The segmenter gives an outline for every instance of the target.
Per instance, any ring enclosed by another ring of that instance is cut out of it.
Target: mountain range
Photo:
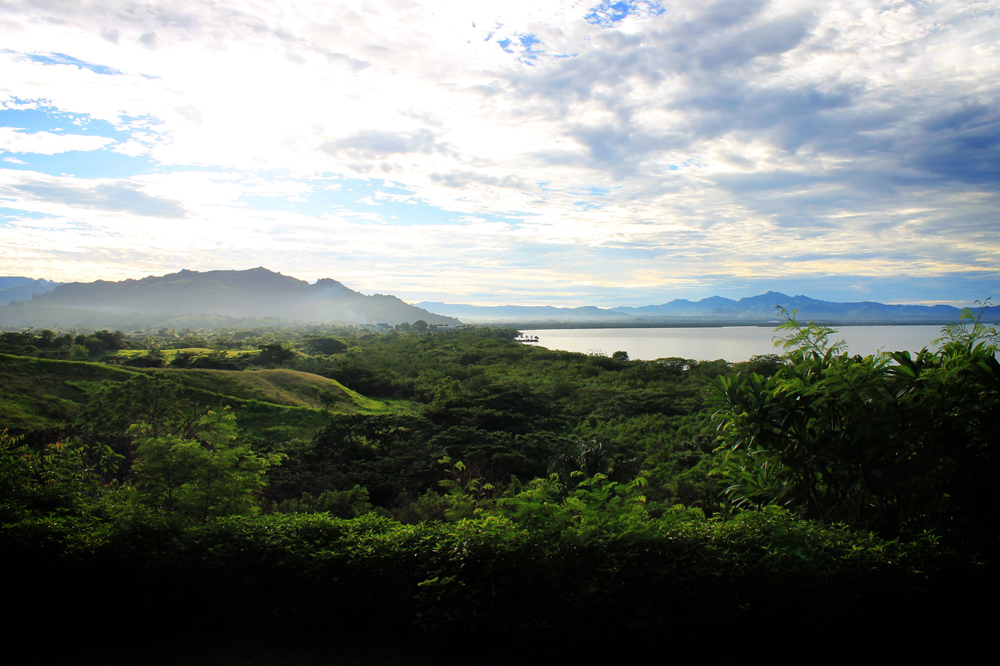
[[[23,277],[0,277],[0,305],[5,305],[13,301],[28,300],[35,294],[39,294],[53,289],[61,283],[40,279],[35,279]]]
[[[432,302],[417,303],[419,307],[458,318],[467,323],[505,323],[523,326],[531,325],[588,323],[599,325],[623,325],[628,326],[694,324],[760,324],[783,320],[777,308],[783,307],[790,313],[796,310],[800,320],[842,324],[913,323],[938,324],[958,321],[963,310],[949,305],[894,305],[868,301],[839,303],[770,291],[764,294],[736,300],[715,296],[696,301],[678,299],[659,305],[601,308],[592,307],[562,308],[547,306],[478,306]],[[1000,307],[990,307],[984,313],[983,321],[1000,321]]]
[[[321,279],[313,284],[260,267],[248,270],[189,271],[116,282],[60,283],[21,277],[0,277],[0,328],[105,328],[121,330],[145,329],[163,326],[205,328],[288,324],[292,322],[356,324],[395,324],[420,320],[439,325],[456,325],[462,323],[504,324],[524,328],[543,328],[549,326],[624,326],[765,324],[782,320],[775,306],[798,312],[799,320],[839,324],[913,323],[938,324],[958,321],[962,310],[953,306],[889,305],[871,301],[840,303],[774,292],[734,300],[715,295],[698,301],[678,299],[658,305],[613,307],[487,306],[425,302],[409,305],[393,295],[363,295],[332,279]],[[983,321],[1000,322],[1000,306],[985,310]]]
[[[163,276],[115,282],[67,283],[31,296],[31,300],[14,302],[0,308],[0,325],[7,327],[45,326],[131,329],[180,324],[193,328],[274,323],[285,321],[363,324],[385,323],[391,325],[422,320],[430,324],[457,325],[460,321],[409,305],[394,296],[381,294],[363,295],[332,279],[322,279],[313,284],[261,268],[239,271],[226,270],[203,272],[185,270]]]

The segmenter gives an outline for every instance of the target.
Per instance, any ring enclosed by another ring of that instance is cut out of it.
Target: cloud
[[[725,67],[741,66],[758,57],[782,54],[796,48],[808,35],[812,16],[808,14],[779,19],[749,28],[734,35],[728,35],[701,48],[697,60],[703,70],[718,70]]]
[[[443,174],[435,173],[430,175],[431,180],[446,187],[456,189],[463,189],[470,185],[477,184],[495,187],[526,190],[532,187],[528,182],[514,175],[506,175],[502,177],[493,176],[476,171],[467,170],[451,172]]]
[[[91,209],[145,217],[168,218],[180,218],[186,215],[184,207],[177,201],[148,194],[136,184],[123,181],[90,183],[68,178],[46,178],[38,174],[18,172],[18,176],[0,185],[0,196],[22,201],[22,206],[29,203],[46,205],[53,204],[72,209]]]
[[[72,151],[90,151],[102,149],[109,144],[115,143],[114,139],[105,137],[70,134],[56,134],[44,131],[31,133],[26,133],[14,127],[0,127],[0,149],[16,153],[32,153],[50,155]]]
[[[567,135],[586,148],[591,162],[595,167],[608,169],[620,179],[635,174],[640,167],[645,156],[687,143],[670,136],[652,135],[629,123],[623,128],[610,125],[591,127],[576,127],[568,128]]]
[[[513,0],[444,5],[398,0],[248,4],[235,0],[47,5],[44,23],[34,2],[11,0],[2,9],[0,68],[4,151],[30,144],[53,159],[29,161],[55,178],[37,191],[17,190],[6,203],[36,214],[65,216],[112,244],[135,241],[101,222],[113,216],[119,229],[141,229],[148,214],[184,221],[187,236],[218,249],[219,258],[294,255],[302,270],[328,265],[332,277],[357,277],[379,290],[432,288],[445,277],[472,293],[489,293],[509,273],[529,276],[514,286],[538,297],[572,298],[581,283],[600,289],[720,288],[722,278],[702,281],[708,267],[741,282],[796,276],[874,275],[961,275],[963,266],[1000,266],[1000,234],[995,225],[1000,189],[1000,3],[811,2],[794,0],[528,2]],[[94,179],[58,180],[80,150],[106,148]],[[149,171],[124,180],[112,166],[141,153]],[[329,259],[318,247],[333,247],[344,233],[356,258]],[[212,251],[161,241],[178,257],[213,257]],[[74,127],[102,122],[120,132],[107,139]],[[32,231],[37,248],[67,237],[63,231]],[[320,198],[332,182],[343,183],[342,197]],[[436,246],[447,247],[447,262],[432,255]],[[242,229],[237,241],[223,227]]]
[[[131,157],[135,157],[147,153],[150,149],[142,143],[132,140],[117,145],[112,149],[114,152],[123,154]]]
[[[436,141],[433,133],[425,128],[409,132],[391,132],[375,130],[364,130],[343,138],[326,142],[320,147],[323,151],[332,154],[347,154],[355,158],[374,159],[381,159],[391,155],[413,153],[429,154],[443,149]]]
[[[910,164],[921,171],[934,174],[946,179],[979,184],[995,184],[1000,182],[1000,105],[991,108],[974,102],[954,110],[948,109],[924,120],[921,124],[923,130],[918,141],[904,142],[911,151]]]

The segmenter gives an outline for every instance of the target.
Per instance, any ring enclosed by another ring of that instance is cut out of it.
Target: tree
[[[134,466],[138,480],[137,487],[147,502],[167,515],[182,516],[203,522],[214,516],[252,514],[259,510],[256,497],[266,486],[264,475],[268,468],[281,462],[281,454],[256,455],[247,445],[236,443],[235,416],[226,408],[219,412],[209,411],[198,419],[191,438],[172,434],[153,436],[149,424],[136,424],[133,428],[138,440],[138,458]]]
[[[259,345],[259,352],[257,356],[257,361],[261,364],[279,364],[295,356],[295,352],[278,343],[272,344],[263,344]]]
[[[40,348],[47,348],[55,346],[55,340],[56,336],[55,332],[49,329],[43,329],[40,333],[39,339],[36,341],[35,345]]]
[[[127,348],[128,344],[123,333],[120,331],[111,332],[107,330],[101,330],[93,332],[93,336],[103,342],[104,348],[117,350]]]
[[[161,373],[148,374],[136,374],[124,382],[105,381],[97,391],[91,395],[83,417],[95,430],[106,431],[110,429],[124,431],[134,424],[143,424],[148,427],[150,437],[159,437],[167,434],[190,437],[198,419],[208,410],[200,410],[183,396],[183,385]]]
[[[337,393],[328,389],[317,388],[317,393],[318,399],[323,406],[325,412],[329,412],[330,408],[336,405],[338,397]]]
[[[591,478],[599,474],[615,482],[628,483],[634,480],[640,471],[640,462],[635,458],[626,458],[621,455],[614,455],[612,451],[596,440],[589,443],[580,441],[575,455],[561,454],[553,457],[549,462],[548,472],[550,477],[557,477],[567,492],[573,490],[584,478]]]
[[[340,354],[347,351],[348,345],[344,342],[338,339],[332,337],[310,336],[303,341],[303,345],[311,352],[325,355]]]
[[[783,364],[781,357],[776,354],[762,354],[760,355],[753,355],[748,361],[735,363],[733,369],[747,376],[752,373],[756,373],[762,376],[767,377],[773,376],[780,368]]]
[[[359,413],[332,416],[330,424],[317,432],[314,441],[317,447],[338,451],[340,455],[346,455],[348,460],[377,455],[385,457],[394,455],[396,449],[401,442],[409,438],[416,432],[426,429],[429,424],[423,417],[392,413],[363,414]]]
[[[737,505],[750,506],[778,503],[798,508],[803,515],[825,522],[843,521],[891,535],[934,527],[970,531],[988,519],[989,498],[984,495],[997,471],[997,445],[1000,441],[1000,368],[995,357],[995,332],[980,325],[979,318],[968,311],[962,316],[974,320],[973,328],[945,328],[940,351],[921,350],[914,359],[908,351],[853,358],[845,352],[843,342],[829,343],[835,330],[814,324],[802,325],[784,310],[787,321],[778,330],[790,331],[781,345],[787,350],[785,363],[770,379],[753,372],[720,377],[713,384],[716,414],[729,455],[730,496]]]
[[[59,512],[76,509],[99,500],[102,495],[114,491],[118,486],[113,471],[123,458],[106,445],[88,445],[77,439],[60,439],[31,446],[26,445],[21,436],[13,436],[5,429],[0,431],[0,523],[11,522],[34,511],[50,519]]]

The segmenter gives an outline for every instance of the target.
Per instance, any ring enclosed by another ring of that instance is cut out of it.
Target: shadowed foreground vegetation
[[[724,650],[811,649],[832,636],[916,646],[935,629],[985,630],[984,607],[996,592],[997,531],[989,492],[997,471],[1000,380],[995,331],[979,325],[945,328],[941,351],[849,357],[830,338],[834,331],[787,319],[784,356],[759,357],[743,364],[671,358],[648,362],[550,351],[513,342],[516,331],[488,329],[454,332],[403,329],[379,336],[355,330],[261,332],[244,371],[198,367],[194,357],[158,365],[155,344],[138,354],[94,353],[104,364],[55,359],[20,333],[21,355],[0,355],[4,432],[0,439],[2,565],[30,584],[12,598],[19,618],[12,627],[38,636],[52,627],[36,623],[57,609],[73,620],[57,628],[65,638],[86,646],[112,631],[118,645],[155,652],[180,643],[219,646],[240,637],[325,656],[406,653],[415,664],[428,655],[470,655],[483,662],[650,654],[702,657]],[[201,333],[204,363],[224,363],[241,332]],[[120,336],[119,346],[150,344],[144,337]]]

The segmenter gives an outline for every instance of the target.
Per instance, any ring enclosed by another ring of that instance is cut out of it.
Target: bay
[[[774,346],[772,341],[788,333],[767,327],[745,326],[727,327],[620,328],[570,329],[538,329],[521,331],[526,336],[538,336],[538,346],[556,350],[610,355],[616,351],[626,351],[631,359],[644,360],[672,357],[699,360],[724,359],[731,362],[745,361],[754,355],[784,352]],[[840,326],[830,340],[846,340],[850,354],[870,355],[880,351],[918,351],[922,348],[936,349],[933,340],[940,337],[942,327],[937,325],[898,325],[894,326]]]

